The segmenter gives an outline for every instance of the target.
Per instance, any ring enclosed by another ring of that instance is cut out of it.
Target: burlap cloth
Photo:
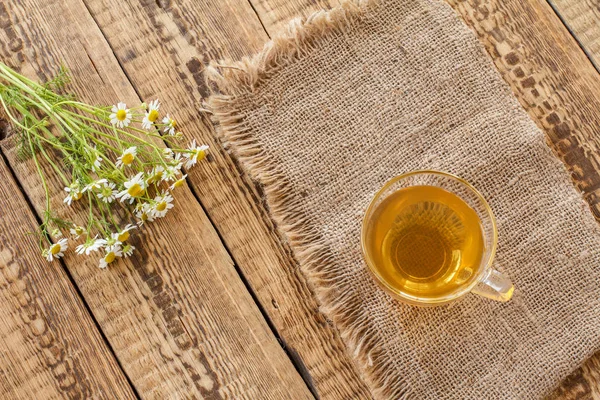
[[[251,176],[263,184],[272,215],[285,239],[289,241],[327,316],[333,321],[377,398],[453,399],[530,399],[544,396],[600,345],[600,238],[597,224],[560,163],[545,144],[544,135],[529,118],[500,77],[474,35],[444,2],[432,0],[382,0],[379,4],[347,2],[340,8],[316,14],[304,22],[294,21],[286,33],[267,44],[262,53],[228,67],[209,68],[208,77],[221,93],[208,99],[223,138]],[[516,285],[513,301],[503,304],[470,294],[449,307],[419,308],[404,305],[385,294],[369,276],[360,249],[360,220],[374,193],[393,176],[423,167],[444,170],[466,178],[483,193],[497,215],[499,230],[498,266]]]

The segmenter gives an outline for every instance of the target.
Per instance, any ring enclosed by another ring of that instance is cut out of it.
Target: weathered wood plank
[[[562,20],[567,26],[595,65],[596,69],[600,69],[600,2],[597,0],[548,0],[555,10],[560,16]]]
[[[106,270],[99,270],[97,261],[67,253],[65,262],[127,374],[143,398],[177,398],[294,399],[311,398],[310,392],[272,333],[236,271],[232,261],[202,208],[186,187],[176,195],[176,207],[168,217],[149,225],[132,242],[140,251],[137,256],[123,260]],[[0,57],[29,76],[44,79],[62,62],[71,70],[74,80],[70,87],[80,98],[93,103],[113,103],[118,99],[132,104],[140,101],[84,4],[79,1],[50,0],[42,3],[32,0],[12,0],[0,3]],[[35,208],[40,213],[43,199],[38,179],[31,165],[17,161],[9,142],[4,147],[4,151]],[[160,96],[171,112],[179,116],[194,114],[190,106],[170,102],[170,95]],[[63,196],[60,183],[54,181],[52,202],[58,207]],[[130,19],[121,21],[122,34],[136,24]],[[127,16],[127,8],[121,3],[115,5],[121,16]],[[148,87],[154,83],[156,76],[146,76]],[[146,60],[160,60],[156,54]],[[170,77],[177,79],[174,70]],[[147,32],[136,32],[142,37]]]
[[[37,224],[31,210],[26,202],[5,163],[0,159],[0,346],[0,398],[5,399],[81,399],[93,397],[100,399],[135,399],[134,394],[116,360],[98,330],[60,263],[49,265],[40,257],[38,248],[26,234],[35,230]]]
[[[285,28],[291,19],[300,17],[304,18],[319,10],[326,10],[339,5],[340,0],[249,0],[252,4],[265,28],[271,37],[275,36],[281,29]]]
[[[499,71],[529,114],[546,133],[550,144],[572,173],[574,181],[582,191],[596,217],[600,220],[600,137],[600,78],[591,63],[548,4],[543,0],[446,0],[474,30],[492,57]],[[597,0],[550,0],[595,60],[600,56],[600,13]],[[320,0],[316,1],[300,0],[250,0],[269,34],[273,35],[285,25],[285,21],[296,16],[306,16],[319,9],[339,4],[339,0]],[[565,398],[600,398],[600,354],[596,354],[566,380],[556,393]]]
[[[337,333],[318,311],[318,307],[288,247],[281,242],[263,204],[260,193],[238,168],[216,140],[211,125],[206,116],[197,111],[209,90],[204,86],[203,71],[208,60],[232,57],[236,58],[256,52],[268,39],[247,0],[158,1],[146,0],[140,2],[115,0],[101,2],[85,0],[87,5],[134,85],[144,98],[158,96],[175,109],[186,136],[200,138],[212,147],[212,162],[203,164],[190,173],[190,182],[234,258],[297,364],[307,372],[321,398],[341,399],[370,397],[368,390],[358,376]]]

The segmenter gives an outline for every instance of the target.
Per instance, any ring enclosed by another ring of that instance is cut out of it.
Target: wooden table
[[[202,75],[209,60],[240,57],[254,53],[292,18],[338,4],[334,0],[5,0],[0,3],[0,60],[41,81],[48,79],[62,61],[74,75],[70,89],[87,102],[110,105],[118,100],[134,103],[158,97],[177,117],[188,139],[195,138],[212,146],[211,158],[190,173],[189,187],[180,193],[174,213],[146,229],[137,240],[141,253],[102,272],[95,262],[69,255],[60,263],[47,264],[23,233],[34,229],[42,210],[43,194],[32,165],[17,160],[10,139],[2,140],[0,170],[0,399],[60,398],[153,399],[179,398],[290,399],[371,399],[370,391],[357,371],[334,327],[321,313],[289,247],[281,241],[263,203],[261,193],[217,141],[209,119],[198,108],[209,92]],[[600,218],[600,75],[600,3],[589,0],[447,0],[474,30],[524,107],[547,134],[550,144],[568,167],[596,216]],[[573,373],[553,395],[562,398],[600,398],[600,354]],[[61,203],[60,184],[54,183],[53,202]],[[0,120],[2,139],[11,131]],[[522,79],[533,70],[535,78]]]

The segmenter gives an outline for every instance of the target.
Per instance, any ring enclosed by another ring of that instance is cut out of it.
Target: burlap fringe
[[[254,92],[264,79],[311,51],[327,35],[342,33],[354,24],[367,16],[369,9],[377,5],[380,0],[346,0],[339,6],[328,11],[316,12],[305,20],[297,19],[291,21],[286,31],[266,44],[261,52],[252,57],[231,63],[214,63],[206,69],[207,84],[216,88],[219,94],[212,95],[204,105],[212,112],[217,131],[225,145],[237,156],[248,174],[262,185],[270,208],[270,213],[284,239],[289,242],[321,306],[322,312],[334,322],[363,375],[369,384],[375,397],[401,399],[407,398],[409,394],[406,382],[393,380],[391,372],[395,369],[394,361],[387,356],[379,344],[375,342],[366,322],[367,315],[361,311],[360,299],[336,290],[335,281],[339,275],[329,247],[310,221],[310,216],[302,213],[302,200],[292,190],[279,164],[262,149],[244,119],[244,115],[237,106],[237,100]]]

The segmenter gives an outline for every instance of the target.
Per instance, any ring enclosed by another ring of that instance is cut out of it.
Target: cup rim
[[[447,172],[428,169],[416,170],[395,176],[386,182],[375,194],[371,200],[363,216],[361,228],[361,249],[369,271],[379,285],[389,293],[400,300],[410,304],[422,306],[433,305],[438,305],[450,302],[459,298],[470,292],[485,276],[486,273],[490,271],[494,260],[497,247],[498,236],[496,218],[491,208],[486,200],[478,190],[466,180],[456,175]],[[490,217],[493,231],[491,249],[485,266],[481,268],[477,275],[470,284],[449,295],[431,300],[424,300],[416,296],[409,295],[401,292],[390,285],[377,271],[371,258],[368,253],[365,241],[366,233],[367,219],[373,211],[377,199],[392,185],[411,176],[425,174],[432,174],[455,180],[470,189],[481,201]]]

